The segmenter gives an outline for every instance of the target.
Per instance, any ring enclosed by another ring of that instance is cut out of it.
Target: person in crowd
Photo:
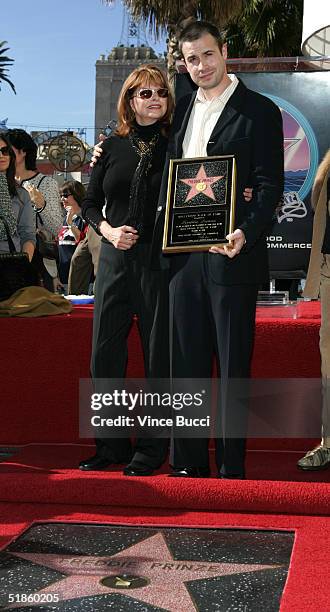
[[[59,188],[56,181],[51,176],[45,175],[38,171],[36,164],[37,156],[37,146],[32,137],[25,131],[21,129],[10,129],[6,133],[15,152],[16,158],[16,179],[20,185],[28,191],[36,214],[35,219],[35,226],[38,228],[44,228],[50,231],[55,239],[63,223],[63,214],[60,201]],[[38,270],[42,283],[48,290],[52,291],[56,288],[58,283],[56,261],[52,261],[41,257],[36,249],[33,262]]]
[[[311,256],[303,296],[316,299],[320,296],[321,308],[320,346],[322,385],[322,436],[321,443],[298,460],[298,468],[305,470],[320,470],[330,466],[330,332],[330,206],[330,148],[326,154],[317,171],[312,191],[312,206],[315,212],[313,228]]]
[[[167,270],[152,270],[150,266],[150,249],[160,185],[166,156],[167,140],[173,105],[172,97],[166,77],[158,67],[148,64],[140,66],[131,73],[124,83],[118,101],[118,125],[116,131],[103,144],[103,155],[93,169],[82,209],[83,216],[89,225],[102,235],[99,265],[96,278],[91,369],[93,379],[106,378],[124,378],[127,359],[127,338],[134,314],[138,314],[138,322],[144,355],[146,377],[163,378],[168,376],[168,277]],[[148,476],[165,461],[168,443],[166,439],[138,438],[132,451],[130,438],[96,439],[96,455],[80,463],[80,469],[85,470],[103,469],[113,464],[128,463],[123,472],[129,476]]]
[[[172,373],[174,378],[211,378],[213,353],[216,352],[221,378],[220,396],[222,428],[216,440],[216,460],[219,478],[245,479],[245,431],[238,435],[235,426],[235,418],[240,409],[235,402],[231,403],[231,381],[236,378],[248,380],[254,339],[256,300],[259,285],[268,280],[268,267],[266,237],[272,223],[274,212],[283,192],[283,137],[281,113],[277,106],[269,99],[247,88],[235,75],[227,74],[226,65],[227,51],[218,29],[208,22],[196,21],[188,24],[180,33],[179,42],[183,58],[191,78],[199,88],[194,94],[182,97],[176,105],[168,155],[173,158],[187,158],[222,155],[235,155],[237,164],[236,229],[226,237],[230,243],[211,248],[209,253],[180,254],[171,256],[170,307],[173,328]],[[208,438],[175,438],[171,460],[174,477],[209,477]],[[168,175],[166,167],[161,190],[154,239],[155,249],[161,242],[160,237],[163,231]],[[252,200],[247,206],[242,195],[245,184],[254,187]],[[245,415],[241,412],[239,419],[243,427]]]
[[[59,278],[62,288],[67,288],[71,260],[77,246],[81,240],[84,240],[87,228],[87,224],[83,219],[81,215],[81,205],[86,193],[85,189],[81,182],[74,180],[70,180],[63,183],[60,190],[60,195],[63,206],[66,212],[64,223],[58,235],[58,268]]]
[[[91,227],[87,227],[86,236],[78,244],[72,256],[71,261],[68,280],[68,293],[71,295],[77,295],[88,294],[91,282],[95,280],[97,272],[99,260],[101,244],[101,236]]]
[[[0,134],[0,252],[9,252],[9,248],[5,226],[1,219],[4,219],[7,223],[10,235],[17,251],[27,253],[31,262],[35,247],[35,221],[30,198],[26,190],[19,186],[15,179],[15,153],[6,134]]]

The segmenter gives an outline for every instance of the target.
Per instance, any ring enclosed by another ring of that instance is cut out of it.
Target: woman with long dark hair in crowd
[[[127,338],[134,314],[138,314],[138,323],[143,349],[146,376],[152,378],[168,377],[168,282],[166,270],[152,270],[150,266],[150,250],[162,173],[164,167],[173,102],[166,77],[158,67],[151,65],[142,65],[132,72],[123,84],[118,103],[118,126],[114,134],[102,144],[103,153],[92,173],[86,197],[82,207],[83,217],[102,237],[98,274],[96,278],[92,358],[91,370],[93,379],[124,378],[127,360]],[[130,461],[123,473],[132,476],[148,476],[164,462],[167,450],[167,440],[142,438],[138,439],[132,451],[130,438],[96,439],[96,455],[80,463],[80,470],[104,469],[110,465]]]
[[[55,239],[63,223],[63,214],[60,203],[59,188],[56,181],[53,177],[42,174],[37,168],[37,153],[38,149],[37,145],[31,136],[25,130],[19,129],[9,129],[6,134],[15,152],[16,158],[16,179],[20,185],[28,191],[36,215],[34,222],[36,228],[48,230]],[[38,271],[41,280],[43,284],[48,290],[53,291],[57,284],[57,273],[56,262],[48,259],[43,259],[36,250],[34,257],[33,263]]]
[[[35,220],[30,198],[26,190],[19,186],[15,179],[15,153],[6,135],[0,133],[0,252],[9,252],[9,248],[5,226],[2,219],[4,219],[17,251],[27,253],[30,261],[32,259],[35,247]]]

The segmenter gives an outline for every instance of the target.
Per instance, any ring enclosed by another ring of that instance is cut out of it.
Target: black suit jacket
[[[283,194],[284,176],[283,133],[280,109],[269,99],[249,89],[239,80],[239,84],[227,103],[212,133],[207,146],[207,155],[235,154],[237,165],[237,196],[235,229],[239,228],[243,230],[246,238],[246,243],[239,255],[231,259],[226,256],[210,254],[210,270],[214,281],[221,284],[240,284],[265,282],[268,278],[268,263],[266,237],[274,220],[274,212]],[[182,146],[189,118],[197,92],[180,99],[175,110],[167,157],[160,194],[152,251],[154,262],[161,249],[167,189],[169,158],[182,158]],[[170,259],[175,258],[175,267],[183,266],[190,254],[162,256],[162,268]],[[243,191],[246,186],[253,186],[253,198],[249,203],[244,200]]]

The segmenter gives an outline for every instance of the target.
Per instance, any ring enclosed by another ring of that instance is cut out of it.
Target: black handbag
[[[39,253],[43,258],[53,260],[58,260],[58,244],[53,235],[51,231],[45,228],[41,217],[37,215],[37,224],[36,235],[37,249]],[[41,226],[42,227],[38,226],[40,221]]]
[[[53,260],[58,260],[58,245],[50,231],[45,228],[41,228],[37,230],[36,237],[37,249],[42,258]]]
[[[7,221],[2,216],[0,219],[3,223],[6,231],[9,248],[9,253],[0,253],[0,301],[5,300],[18,290],[25,287],[38,285],[38,276],[36,271],[29,260],[28,255],[24,253],[17,252],[13,241],[11,237]]]

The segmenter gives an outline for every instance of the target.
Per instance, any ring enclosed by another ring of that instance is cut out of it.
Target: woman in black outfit
[[[168,134],[173,106],[173,102],[166,77],[158,67],[151,65],[142,65],[132,72],[124,83],[118,102],[118,127],[114,134],[102,143],[103,154],[92,173],[86,197],[82,206],[83,217],[95,230],[102,234],[102,241],[98,272],[96,280],[91,371],[93,380],[104,378],[124,378],[127,361],[127,339],[134,314],[138,314],[138,323],[143,349],[146,378],[163,378],[169,376],[168,357],[168,285],[167,270],[150,270],[150,249],[159,191],[165,160]],[[132,451],[130,438],[98,438],[96,442],[96,455],[80,463],[81,470],[99,470],[114,464],[130,462],[124,469],[124,474],[132,476],[148,476],[164,462],[167,450],[167,439],[138,439]]]

